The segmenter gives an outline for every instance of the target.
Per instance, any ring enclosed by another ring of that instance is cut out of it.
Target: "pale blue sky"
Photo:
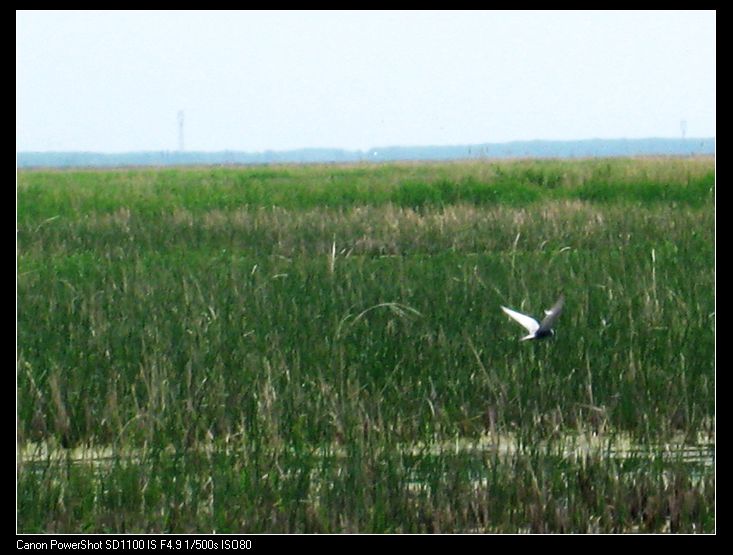
[[[177,111],[185,110],[185,150],[281,150],[306,147],[358,149],[396,145],[447,145],[541,139],[681,137],[680,120],[686,120],[688,137],[715,137],[716,12],[80,12],[17,12],[16,133],[18,150],[82,150],[104,152],[178,149]]]

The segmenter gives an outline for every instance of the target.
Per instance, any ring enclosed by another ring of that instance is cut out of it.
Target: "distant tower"
[[[682,136],[683,141],[686,137],[687,127],[687,121],[685,120],[681,120],[680,123],[680,127],[682,135]]]
[[[178,150],[182,152],[184,149],[184,112],[181,110],[179,110],[177,115],[178,125]]]

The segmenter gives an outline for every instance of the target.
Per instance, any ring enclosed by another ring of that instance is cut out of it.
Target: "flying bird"
[[[530,334],[520,339],[521,341],[539,339],[554,335],[553,325],[562,311],[564,303],[564,295],[561,295],[555,304],[551,309],[545,311],[545,317],[541,323],[529,316],[520,313],[503,306],[501,307],[503,311],[516,321],[526,328]]]

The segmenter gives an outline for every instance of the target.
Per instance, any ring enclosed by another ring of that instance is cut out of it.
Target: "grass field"
[[[17,192],[17,443],[17,523],[21,532],[603,532],[656,531],[713,532],[715,528],[714,428],[715,424],[714,160],[674,158],[558,161],[525,160],[419,164],[45,171],[20,171]],[[567,299],[554,339],[519,343],[524,330],[500,311],[501,304],[539,316],[562,291]]]

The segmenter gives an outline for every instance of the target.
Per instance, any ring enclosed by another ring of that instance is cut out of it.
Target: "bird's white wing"
[[[540,325],[535,319],[531,317],[517,312],[506,307],[502,306],[502,310],[512,318],[526,328],[530,334],[533,334],[539,329]]]
[[[547,330],[551,329],[554,323],[562,311],[564,304],[564,296],[562,294],[553,307],[549,310],[545,311],[546,316],[540,325],[541,330]]]

